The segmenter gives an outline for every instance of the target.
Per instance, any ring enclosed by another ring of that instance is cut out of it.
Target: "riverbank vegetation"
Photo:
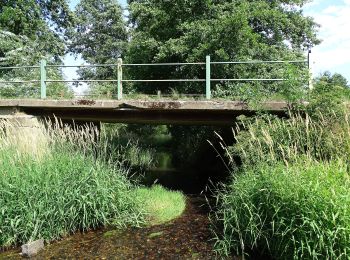
[[[13,70],[14,66],[37,66],[42,58],[50,64],[61,65],[66,52],[80,57],[89,64],[117,64],[120,57],[129,64],[160,63],[191,63],[183,66],[123,66],[123,95],[145,99],[152,95],[163,96],[170,95],[173,99],[188,98],[199,99],[204,97],[206,71],[203,62],[208,54],[212,59],[211,78],[232,80],[214,80],[211,85],[212,96],[217,99],[234,100],[260,108],[263,101],[275,99],[286,101],[290,110],[283,119],[262,114],[249,118],[241,118],[227,146],[222,133],[214,127],[154,126],[104,126],[100,132],[90,127],[72,129],[59,123],[46,129],[40,128],[17,134],[6,125],[0,126],[0,246],[8,246],[40,238],[48,240],[56,239],[78,230],[85,230],[105,225],[136,226],[161,223],[181,214],[185,204],[183,195],[156,186],[150,189],[138,187],[132,180],[157,163],[154,158],[154,149],[162,148],[171,154],[163,164],[197,171],[191,188],[209,183],[209,176],[221,180],[222,169],[217,166],[218,159],[214,151],[222,147],[231,177],[216,193],[217,204],[212,215],[216,251],[223,256],[234,254],[248,257],[258,254],[280,259],[347,259],[350,253],[349,186],[350,130],[349,115],[342,103],[350,97],[349,87],[345,78],[338,74],[325,73],[314,80],[315,89],[309,89],[310,74],[307,67],[306,54],[312,47],[320,43],[317,34],[318,26],[312,18],[304,15],[302,7],[309,1],[303,0],[273,1],[262,0],[202,1],[188,1],[128,0],[127,11],[115,0],[81,0],[72,11],[67,0],[45,1],[5,1],[0,7],[0,66],[9,68],[0,71],[1,86],[0,97],[12,98],[39,96],[39,86],[30,81],[40,77],[36,67]],[[87,95],[112,98],[117,94],[116,84],[87,82],[91,80],[116,80],[117,71],[114,66],[79,67],[77,72],[80,80],[85,80],[89,87]],[[71,85],[56,82],[48,84],[48,98],[72,97]],[[47,78],[58,80],[64,79],[63,70],[50,67]],[[183,82],[156,82],[161,79],[196,79]],[[22,86],[4,82],[9,80],[25,80]],[[244,61],[244,64],[217,64],[228,61]],[[208,152],[207,140],[213,144],[212,154]],[[220,145],[215,144],[213,137],[219,136]],[[129,82],[125,80],[146,80],[151,82]],[[263,61],[283,61],[266,65]],[[191,178],[185,173],[184,181]]]
[[[231,181],[217,192],[218,211],[212,215],[216,237],[216,249],[220,254],[227,255],[231,253],[248,257],[255,256],[267,256],[276,259],[348,259],[350,246],[350,221],[348,208],[350,204],[349,181],[350,132],[349,115],[343,103],[343,89],[339,86],[332,86],[323,81],[315,87],[309,106],[298,112],[290,112],[288,119],[264,115],[251,119],[243,119],[237,126],[235,133],[236,145],[224,147],[231,162],[232,172]],[[233,156],[239,156],[239,163],[235,161]]]
[[[349,175],[346,163],[342,161],[320,162],[301,159],[287,166],[281,162],[274,165],[261,164],[236,176],[226,188],[227,190],[219,192],[219,210],[216,214],[217,221],[221,223],[222,227],[216,240],[216,248],[222,255],[232,254],[249,256],[268,256],[274,259],[347,259],[350,248],[350,217],[349,206],[350,200],[349,187],[350,189]]]
[[[139,187],[128,179],[128,169],[125,165],[125,157],[117,158],[118,153],[111,153],[107,137],[101,137],[101,132],[92,126],[74,127],[65,126],[58,122],[46,128],[38,125],[31,130],[31,138],[20,134],[13,124],[9,122],[2,122],[0,130],[0,247],[6,247],[42,238],[48,241],[57,239],[80,230],[84,231],[107,225],[112,225],[122,228],[128,226],[140,226],[152,224],[148,219],[167,221],[180,215],[185,207],[185,197],[179,193],[172,193],[159,187],[148,189]],[[155,197],[164,203],[164,207],[159,211],[151,209],[149,200]],[[173,215],[172,203],[175,199],[182,208]],[[38,144],[34,151],[32,141]]]

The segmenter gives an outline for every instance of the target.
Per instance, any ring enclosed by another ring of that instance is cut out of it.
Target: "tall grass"
[[[18,149],[18,143],[27,141],[25,136],[13,136],[9,130],[14,126],[10,123],[5,121],[0,129],[0,247],[5,247],[41,238],[48,240],[53,240],[79,230],[87,230],[101,225],[112,224],[121,226],[142,224],[144,220],[144,211],[137,201],[136,195],[132,192],[133,186],[126,177],[126,171],[118,164],[114,164],[108,153],[108,143],[101,139],[97,130],[92,127],[84,127],[72,129],[57,122],[45,128],[39,125],[34,130],[41,133],[39,137],[46,140],[39,150]],[[37,156],[38,152],[42,156]]]
[[[139,143],[141,143],[140,137],[128,131],[126,125],[121,124],[115,125],[104,124],[102,128],[102,138],[105,142],[109,144],[108,153],[114,155],[114,160],[119,162],[125,167],[131,169],[135,169],[140,172],[142,172],[154,166],[154,150],[143,146]]]
[[[247,256],[258,255],[267,255],[275,259],[348,259],[350,252],[350,182],[347,165],[341,162],[323,163],[301,161],[288,167],[282,164],[272,165],[262,165],[254,170],[250,170],[240,175],[224,190],[219,193],[219,209],[215,216],[216,222],[220,223],[220,227],[216,232],[216,248],[221,254],[226,255],[230,253]]]
[[[323,160],[342,159],[347,162],[350,157],[350,128],[349,115],[345,115],[340,118],[335,118],[324,117],[320,113],[316,120],[307,115],[296,114],[287,119],[283,119],[272,116],[264,116],[256,118],[252,121],[244,121],[236,127],[234,132],[237,143],[234,146],[228,147],[223,144],[229,156],[233,155],[237,155],[241,158],[243,165],[250,166],[264,162],[271,162],[282,161],[286,163],[294,161],[301,155],[318,160]]]
[[[267,116],[260,117],[253,120],[243,121],[235,130],[236,145],[228,147],[222,142],[222,146],[231,160],[233,174],[231,182],[218,191],[217,198],[218,212],[212,216],[216,238],[216,250],[225,256],[231,253],[251,256],[257,252],[261,255],[267,255],[275,259],[348,259],[350,255],[350,191],[349,165],[350,151],[350,127],[348,114],[340,118],[328,116],[324,117],[320,114],[312,118],[307,115],[293,115],[288,119],[283,119]],[[236,163],[235,156],[239,156],[242,166]]]

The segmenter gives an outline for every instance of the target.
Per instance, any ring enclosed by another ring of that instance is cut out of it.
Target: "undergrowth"
[[[134,186],[127,180],[126,171],[120,164],[114,164],[108,153],[108,143],[100,141],[99,132],[92,127],[85,127],[73,129],[64,126],[57,123],[47,128],[37,126],[30,130],[32,135],[29,140],[20,130],[14,131],[15,126],[8,122],[4,122],[0,127],[0,247],[6,247],[42,238],[46,240],[54,240],[78,230],[86,230],[109,224],[120,226],[132,225],[139,226],[144,223],[144,211],[133,192]],[[18,148],[18,143],[39,142],[43,143],[34,151],[29,149],[30,144],[21,149]]]
[[[234,254],[249,258],[267,256],[273,259],[348,259],[350,252],[350,192],[349,170],[350,146],[350,127],[348,115],[340,109],[336,112],[328,111],[324,114],[318,111],[312,114],[291,114],[287,120],[270,116],[261,116],[252,120],[244,119],[235,130],[236,144],[230,147],[226,146],[221,138],[222,146],[231,162],[232,178],[229,184],[223,186],[217,193],[217,212],[212,215],[216,250],[222,255]]]
[[[221,254],[227,255],[232,252],[239,255],[249,256],[256,255],[268,255],[274,259],[348,259],[350,252],[350,195],[349,191],[350,181],[346,164],[339,162],[323,163],[301,161],[287,167],[281,163],[274,165],[261,165],[254,170],[249,170],[238,176],[223,190],[218,194],[219,204],[219,209],[215,216],[216,221],[221,223],[221,229],[217,231],[216,248]]]

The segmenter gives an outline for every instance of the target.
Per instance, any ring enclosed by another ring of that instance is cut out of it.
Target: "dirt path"
[[[121,232],[121,231],[106,229],[88,232],[84,234],[77,234],[48,246],[37,256],[30,259],[151,259],[204,259],[215,259],[215,254],[212,250],[212,243],[209,241],[211,236],[209,228],[208,211],[205,200],[197,197],[188,197],[186,212],[179,218],[169,223],[162,225],[139,229],[129,229]],[[0,259],[21,259],[19,252],[20,251],[16,250],[0,254]]]

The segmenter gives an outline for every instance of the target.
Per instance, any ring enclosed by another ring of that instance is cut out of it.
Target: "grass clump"
[[[275,259],[348,259],[350,252],[350,181],[346,164],[340,162],[322,163],[301,161],[288,167],[281,163],[274,165],[261,165],[253,170],[249,170],[238,176],[223,190],[218,194],[219,204],[219,209],[215,216],[219,228],[216,239],[216,249],[225,256],[232,252],[236,254],[248,256],[255,252],[264,255],[268,255]]]
[[[217,193],[218,209],[217,213],[212,215],[216,240],[216,250],[223,255],[236,254],[247,256],[268,256],[274,259],[348,259],[350,254],[350,194],[349,190],[350,126],[347,113],[323,113],[316,112],[311,115],[292,115],[288,120],[269,116],[261,116],[254,119],[242,121],[235,133],[237,143],[231,147],[222,145],[231,161],[232,171],[232,181]]]
[[[150,188],[138,188],[135,192],[137,197],[143,206],[148,216],[148,220],[147,220],[150,225],[156,225],[164,223],[174,219],[180,216],[184,212],[186,205],[186,201],[185,197],[181,192],[177,191],[170,191],[159,185],[155,185]]]
[[[0,247],[5,247],[38,239],[53,240],[74,232],[78,230],[86,230],[100,226],[110,224],[121,226],[130,225],[136,226],[142,224],[144,220],[143,208],[139,208],[136,197],[132,191],[134,187],[126,177],[126,171],[117,164],[112,164],[105,153],[107,144],[99,143],[98,132],[91,128],[72,129],[62,126],[56,126],[46,128],[38,126],[40,132],[45,136],[47,145],[43,146],[42,156],[37,156],[31,152],[18,150],[15,143],[11,142],[12,135],[6,130],[11,126],[5,123],[0,129]]]
[[[287,164],[298,159],[301,154],[316,160],[327,161],[340,158],[345,161],[349,160],[350,156],[350,124],[349,115],[337,116],[335,113],[333,117],[325,117],[321,114],[317,113],[317,117],[308,115],[293,115],[288,119],[283,119],[272,116],[264,115],[251,120],[247,119],[243,119],[240,124],[236,127],[235,136],[237,143],[233,146],[227,148],[227,153],[231,159],[233,155],[239,156],[244,166],[251,167],[264,162],[273,164],[277,161],[282,161]]]

